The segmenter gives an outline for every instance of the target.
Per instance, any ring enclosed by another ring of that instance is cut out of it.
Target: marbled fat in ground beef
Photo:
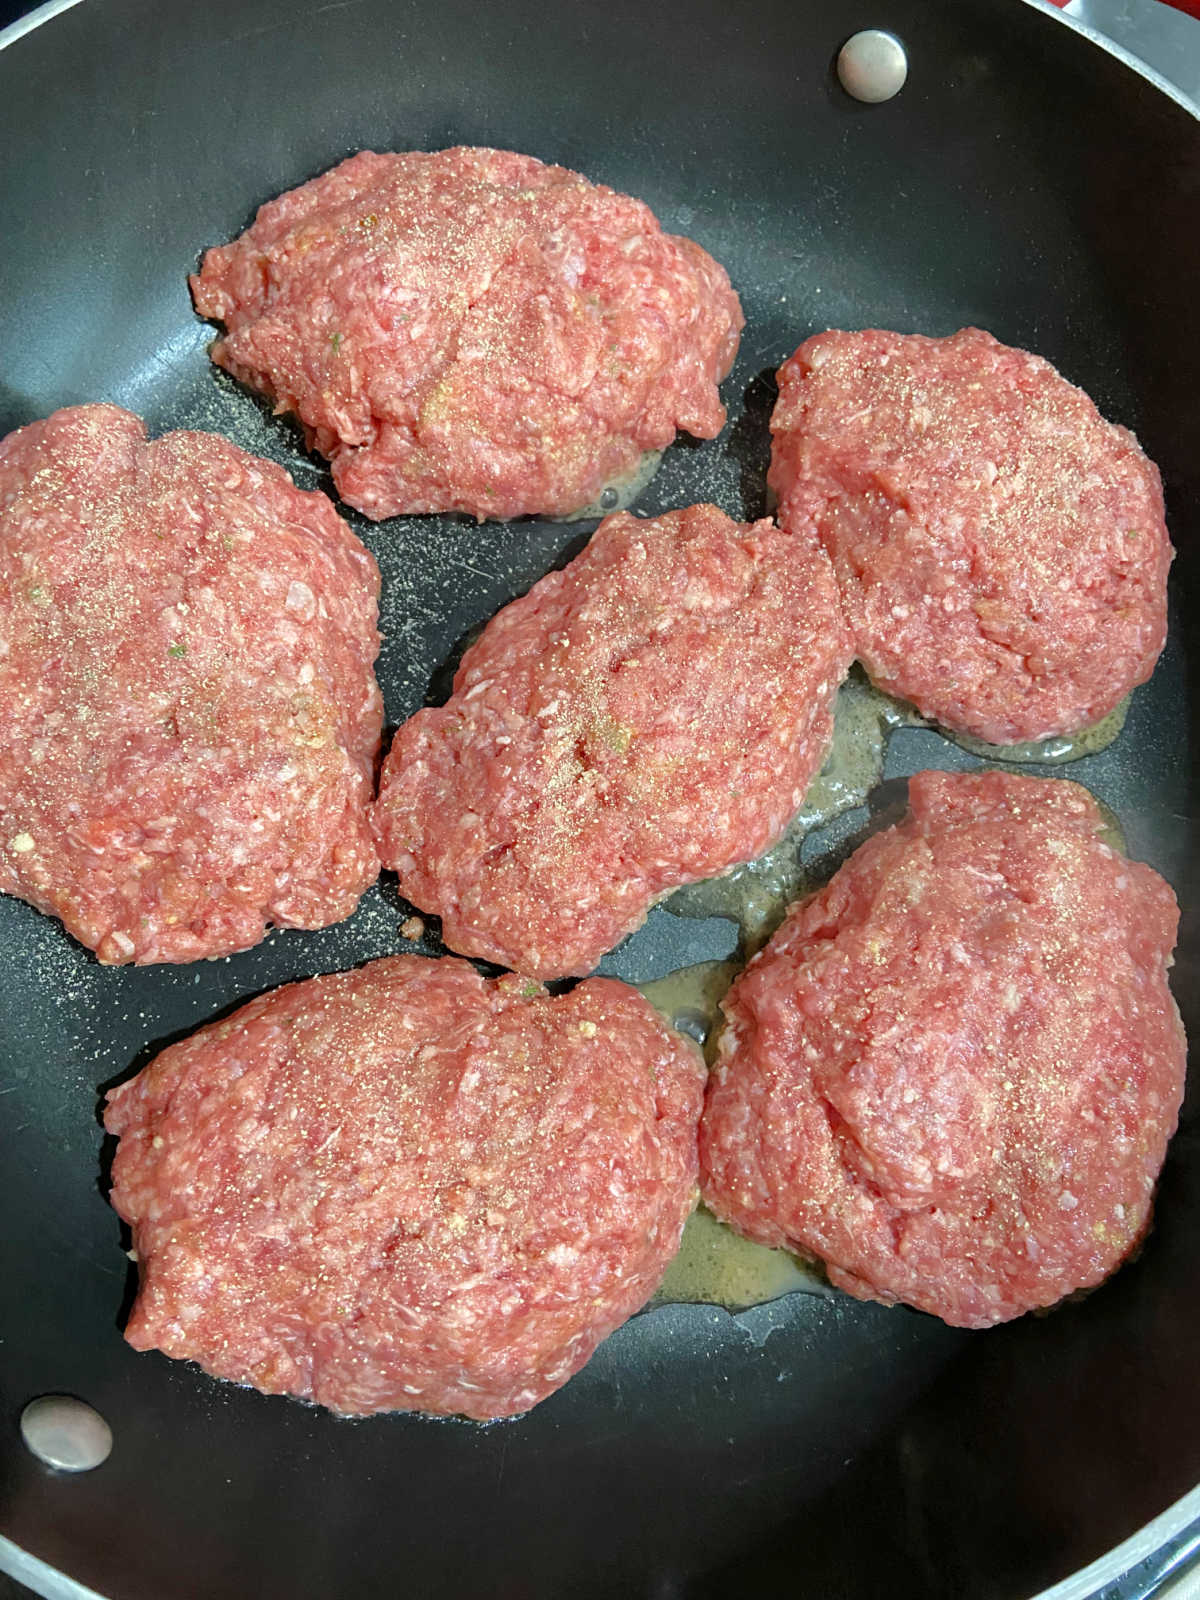
[[[1159,474],[1128,430],[1104,421],[1089,398],[1041,358],[1001,344],[988,333],[970,328],[943,339],[876,331],[824,333],[807,340],[781,368],[770,474],[784,527],[816,531],[832,558],[858,656],[878,686],[907,700],[944,727],[1002,745],[1073,733],[1104,718],[1137,685],[1149,678],[1166,638],[1169,546]]]
[[[141,1284],[125,1335],[133,1346],[195,1361],[217,1377],[315,1401],[345,1414],[406,1409],[486,1419],[525,1411],[567,1381],[605,1336],[647,1301],[674,1253],[697,1193],[696,1131],[706,1075],[696,1047],[673,1032],[639,993],[614,980],[592,979],[556,998],[524,978],[486,981],[465,961],[404,956],[281,988],[171,1047],[109,1097],[105,1125],[120,1138],[113,1166],[113,1203],[132,1228]]]
[[[1102,840],[1103,818],[1089,793],[1072,783],[996,773],[965,775],[926,772],[910,780],[911,817],[866,842],[821,892],[801,903],[732,987],[701,1131],[702,1183],[707,1206],[749,1238],[823,1259],[833,1283],[863,1298],[906,1302],[966,1327],[986,1327],[1099,1283],[1133,1250],[1147,1226],[1153,1191],[1182,1098],[1187,1046],[1166,979],[1179,916],[1172,890],[1150,867],[1128,860]]]
[[[767,520],[746,526],[703,504],[646,521],[624,513],[606,519],[580,556],[501,611],[463,658],[447,705],[420,711],[399,729],[385,764],[374,819],[382,861],[398,873],[402,891],[419,909],[439,915],[450,948],[546,978],[588,972],[668,891],[750,860],[779,840],[830,746],[833,698],[849,664],[850,644],[828,561],[815,542],[786,534]]]
[[[706,439],[719,433],[726,417],[716,388],[732,364],[744,318],[725,271],[692,240],[666,235],[646,205],[564,169],[504,150],[457,148],[434,153],[360,154],[263,206],[251,228],[231,244],[209,250],[191,284],[197,310],[226,325],[212,352],[214,361],[300,418],[312,447],[329,457],[341,497],[373,519],[411,512],[466,511],[480,519],[569,514],[594,503],[605,487],[638,476],[646,453],[663,450],[679,429]]]
[[[322,495],[299,491],[285,472],[214,435],[179,431],[149,442],[140,419],[111,405],[64,409],[0,442],[0,888],[55,916],[105,963],[184,961],[242,950],[258,942],[269,925],[318,928],[347,917],[379,871],[367,818],[383,709],[373,670],[379,578],[374,560]]]

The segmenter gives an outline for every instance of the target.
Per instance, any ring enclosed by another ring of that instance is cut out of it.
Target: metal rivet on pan
[[[879,29],[867,29],[854,34],[842,47],[837,59],[838,78],[846,92],[859,101],[870,103],[884,102],[897,94],[905,83],[908,69],[905,48],[894,35]]]
[[[21,1434],[27,1447],[44,1464],[62,1471],[77,1472],[89,1471],[101,1465],[109,1457],[113,1442],[111,1430],[104,1418],[87,1403],[68,1395],[44,1395],[28,1403],[23,1410],[20,1421]]]

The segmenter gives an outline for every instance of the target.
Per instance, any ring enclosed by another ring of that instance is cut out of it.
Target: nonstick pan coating
[[[1177,557],[1172,643],[1116,747],[1069,770],[1119,811],[1133,849],[1173,881],[1185,910],[1175,985],[1188,1027],[1200,1038],[1195,650],[1200,523],[1200,123],[1143,78],[1042,11],[1010,0],[843,5],[815,0],[586,0],[579,4],[453,0],[87,0],[0,52],[3,200],[0,425],[5,431],[66,403],[109,398],[144,413],[152,428],[213,427],[290,466],[305,487],[327,481],[291,431],[210,370],[184,281],[202,248],[239,232],[257,204],[359,148],[509,145],[644,197],[669,229],[690,233],[728,266],[749,318],[721,439],[671,449],[641,511],[712,497],[735,515],[761,512],[771,372],[806,334],[832,324],[944,333],[970,321],[1046,355],[1140,437],[1163,468]],[[636,1317],[567,1388],[525,1419],[487,1429],[399,1416],[358,1423],[214,1383],[192,1368],[128,1350],[118,1332],[130,1291],[119,1226],[105,1201],[97,1090],[141,1065],[155,1047],[265,987],[395,950],[404,910],[387,880],[341,929],[281,936],[231,961],[173,969],[105,971],[27,906],[0,900],[0,1107],[5,1115],[0,1283],[0,1532],[105,1595],[125,1600],[444,1596],[457,1600],[749,1594],[999,1600],[1028,1595],[1101,1554],[1199,1482],[1200,1163],[1194,1099],[1163,1176],[1158,1225],[1140,1260],[1084,1302],[984,1334],[964,1334],[911,1311],[801,1295],[743,1314],[681,1306]],[[374,527],[351,516],[385,568],[383,683],[392,724],[447,688],[445,668],[465,634],[577,546],[584,530],[534,521],[501,528],[433,518]],[[48,1390],[83,1395],[112,1423],[117,1446],[104,1468],[79,1478],[54,1477],[23,1451],[15,1423],[24,1401]],[[910,49],[910,83],[889,105],[864,108],[840,93],[830,63],[848,32],[872,24],[895,29]],[[730,949],[729,924],[687,922],[662,910],[606,966],[638,980]],[[887,774],[975,762],[930,733],[901,732]]]

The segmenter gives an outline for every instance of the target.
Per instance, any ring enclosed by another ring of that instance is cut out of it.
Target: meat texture
[[[0,442],[0,711],[6,735],[0,750],[0,888],[60,918],[105,963],[183,961],[241,950],[260,940],[267,925],[319,928],[348,916],[379,870],[367,819],[383,710],[373,671],[379,579],[374,560],[320,494],[297,491],[286,473],[214,435],[176,431],[150,443],[138,418],[110,405],[63,410]]]
[[[484,520],[533,513],[563,516],[592,504],[605,486],[636,475],[644,453],[665,448],[680,428],[705,439],[718,434],[725,416],[716,387],[731,367],[743,318],[725,271],[691,240],[664,234],[645,204],[527,156],[487,149],[456,148],[435,153],[361,154],[262,207],[250,229],[230,245],[209,250],[191,282],[196,308],[227,328],[211,352],[217,363],[300,418],[312,447],[329,457],[339,494],[369,517],[460,509]]]
[[[120,1138],[113,1166],[113,1204],[132,1227],[141,1285],[125,1334],[132,1346],[192,1360],[220,1378],[309,1399],[346,1414],[405,1409],[489,1419],[524,1411],[567,1382],[605,1336],[649,1299],[675,1249],[696,1197],[696,1132],[705,1075],[697,1050],[671,1030],[639,993],[613,980],[594,979],[557,998],[523,978],[486,981],[465,961],[402,956],[276,990],[166,1050],[109,1098],[105,1125]]]
[[[832,700],[849,663],[850,647],[828,562],[815,543],[784,534],[768,521],[739,526],[713,506],[696,506],[646,521],[621,513],[604,521],[581,556],[499,613],[462,660],[448,705],[420,711],[399,730],[384,767],[374,818],[382,861],[398,872],[402,891],[416,906],[440,916],[449,947],[546,978],[582,973],[643,920],[654,901],[681,884],[713,876],[760,854],[780,837],[824,758],[832,733]]]
[[[911,817],[863,845],[824,890],[800,905],[732,988],[701,1134],[703,1198],[717,1214],[750,1238],[825,1259],[832,1282],[862,1298],[906,1302],[964,1327],[986,1327],[1100,1282],[1133,1250],[1147,1226],[1155,1181],[1181,1105],[1186,1045],[1166,977],[1179,916],[1171,890],[1152,869],[1127,859],[1100,839],[1103,820],[1090,794],[1072,783],[991,773],[971,776],[926,772],[910,781]]]
[[[824,333],[806,341],[781,369],[769,478],[786,528],[815,530],[832,557],[857,654],[874,681],[947,728],[1002,745],[1074,732],[1100,720],[1151,673],[1167,636],[1166,580],[1172,552],[1165,526],[1160,476],[1129,431],[1104,421],[1089,398],[1039,357],[1003,345],[971,327],[943,340],[876,331]]]

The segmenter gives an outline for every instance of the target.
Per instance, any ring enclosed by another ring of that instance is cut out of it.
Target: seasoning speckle
[[[682,883],[709,877],[760,854],[782,836],[829,744],[832,702],[850,656],[830,567],[819,550],[798,544],[770,523],[736,524],[714,507],[702,505],[643,521],[624,513],[605,519],[582,554],[499,613],[464,657],[448,705],[422,711],[399,729],[384,767],[375,818],[381,856],[410,902],[441,917],[448,947],[543,979],[584,973],[642,921],[651,905]]]
[[[639,993],[610,979],[593,979],[535,1006],[523,1003],[516,978],[486,981],[465,961],[404,955],[278,989],[167,1049],[109,1096],[105,1125],[119,1140],[113,1164],[113,1204],[130,1225],[144,1279],[126,1331],[135,1349],[160,1348],[222,1377],[356,1414],[402,1408],[486,1418],[522,1412],[564,1384],[608,1333],[647,1301],[677,1243],[697,1190],[696,1138],[705,1074],[695,1048],[670,1031]],[[602,1028],[614,1047],[598,1052],[586,1042]]]
[[[0,628],[6,643],[0,760],[0,837],[8,840],[6,889],[51,914],[105,963],[195,960],[253,946],[270,923],[315,927],[347,916],[379,870],[366,819],[383,709],[373,674],[378,576],[373,560],[322,495],[299,492],[281,469],[212,434],[179,431],[150,442],[139,419],[111,405],[66,408],[9,436],[0,465]],[[30,572],[54,573],[54,605],[39,603],[44,580],[26,602]],[[295,672],[315,659],[322,669],[294,699]],[[300,611],[283,604],[298,592]]]
[[[780,521],[799,535],[817,535],[832,557],[858,657],[875,683],[948,730],[996,745],[1042,741],[1099,724],[1151,673],[1167,634],[1166,580],[1171,557],[1159,474],[1128,430],[1102,419],[1091,400],[1042,358],[1002,344],[983,330],[967,328],[945,339],[870,330],[822,333],[806,341],[784,365],[771,425],[773,440],[769,483],[779,496]]]
[[[197,311],[226,325],[211,355],[240,380],[296,409],[312,445],[328,455],[341,498],[371,518],[457,509],[482,519],[577,513],[614,485],[635,478],[683,429],[695,437],[714,438],[725,420],[717,385],[732,366],[743,318],[725,270],[692,241],[664,234],[646,205],[555,166],[507,151],[459,148],[437,152],[363,153],[264,206],[250,229],[231,244],[209,251],[191,283]],[[271,282],[269,310],[254,288],[265,271]],[[329,329],[330,284],[337,284],[337,329]]]
[[[909,781],[911,816],[867,840],[824,888],[801,902],[728,992],[701,1137],[704,1199],[717,1216],[760,1244],[787,1247],[824,1260],[831,1283],[862,1297],[905,1302],[964,1327],[987,1327],[1098,1283],[1122,1261],[1140,1232],[1182,1095],[1186,1045],[1165,974],[1179,919],[1171,888],[1149,867],[1123,859],[1102,841],[1105,819],[1090,795],[1075,783],[997,773],[920,773]],[[1143,1197],[1115,1230],[1112,1206],[1140,1186]]]

